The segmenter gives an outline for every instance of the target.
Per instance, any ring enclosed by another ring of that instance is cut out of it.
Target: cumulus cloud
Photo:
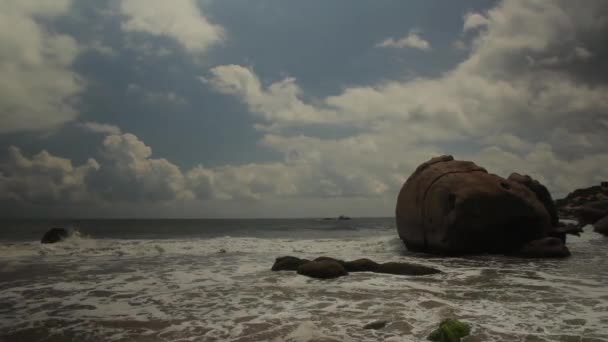
[[[132,133],[109,135],[105,138],[101,149],[100,168],[98,173],[93,174],[87,178],[87,184],[89,188],[93,192],[105,200],[112,201],[148,201],[152,202],[179,199],[187,199],[192,197],[191,193],[186,189],[183,175],[179,167],[163,158],[151,158],[152,150]]]
[[[397,39],[390,37],[377,44],[376,47],[387,48],[411,48],[426,51],[431,49],[431,46],[429,42],[421,37],[418,33],[412,31],[408,33],[408,35]]]
[[[206,52],[211,46],[221,41],[224,35],[223,27],[211,23],[194,0],[178,0],[174,1],[156,0],[122,0],[120,7],[121,12],[126,18],[121,27],[124,32],[138,32],[175,39],[187,51],[198,54]]]
[[[605,133],[608,109],[608,88],[606,76],[606,47],[602,43],[608,29],[608,5],[603,1],[588,1],[584,7],[568,1],[507,0],[483,14],[483,20],[468,18],[472,38],[471,49],[466,59],[452,69],[436,77],[386,81],[371,85],[351,86],[336,95],[318,98],[307,96],[293,77],[265,84],[252,68],[236,65],[217,66],[202,80],[219,93],[236,98],[247,106],[265,131],[261,145],[283,156],[272,162],[207,167],[200,165],[184,171],[169,160],[154,157],[151,148],[134,135],[97,127],[106,133],[97,167],[89,165],[84,177],[86,193],[108,202],[133,201],[166,202],[180,200],[276,202],[309,199],[318,202],[352,198],[377,199],[389,206],[377,210],[387,214],[400,187],[417,165],[435,155],[452,152],[458,158],[474,160],[491,171],[505,176],[514,171],[528,173],[544,182],[556,196],[607,179],[608,139]],[[339,138],[321,138],[307,135],[309,125],[328,125],[357,128],[351,135]],[[20,172],[7,172],[15,168],[5,166],[1,175],[3,189],[17,181]],[[20,158],[12,158],[14,165]]]
[[[85,164],[75,167],[69,159],[53,156],[45,150],[28,159],[17,147],[9,147],[9,158],[4,162],[0,164],[0,199],[27,203],[42,204],[86,202],[90,200],[85,183],[85,178],[99,169],[99,164],[93,159],[89,159]]]
[[[464,22],[463,31],[467,31],[486,26],[490,23],[489,21],[484,15],[477,13],[476,13],[471,12],[466,14],[464,18]]]
[[[342,125],[354,125],[363,128],[363,133],[353,138],[365,137],[376,145],[385,160],[362,166],[384,176],[389,175],[386,159],[411,159],[411,150],[449,151],[452,143],[464,144],[475,153],[465,154],[473,160],[490,160],[487,155],[492,151],[508,160],[514,154],[519,163],[504,163],[505,166],[521,165],[520,172],[529,172],[546,181],[555,192],[563,194],[577,186],[585,186],[604,176],[603,166],[608,141],[602,123],[608,112],[608,89],[603,80],[587,72],[589,63],[604,71],[606,65],[597,58],[604,55],[604,48],[595,42],[606,34],[608,23],[603,19],[608,12],[606,2],[594,1],[587,3],[584,10],[568,1],[503,1],[484,15],[468,15],[466,29],[483,26],[474,39],[469,57],[452,70],[437,78],[421,78],[408,81],[387,81],[375,85],[346,88],[340,95],[306,101],[294,79],[288,79],[264,87],[252,70],[234,65],[218,67],[212,70],[211,85],[220,91],[240,98],[270,126],[277,128],[273,134],[282,138],[275,148],[286,149],[297,145],[298,154],[325,161],[350,155],[362,165],[366,159],[374,161],[373,153],[354,157],[353,147],[331,140],[302,139],[280,128],[288,125],[304,127],[312,122]],[[404,141],[409,148],[400,153],[393,141]],[[412,165],[402,165],[395,173],[410,174]],[[336,172],[347,173],[352,166],[343,161]],[[288,96],[272,91],[273,87],[289,90]],[[329,153],[322,148],[328,146],[337,147]],[[548,58],[555,58],[555,63],[541,63]],[[541,149],[531,155],[529,149]],[[573,155],[574,146],[580,155]],[[573,170],[570,165],[580,166]]]
[[[71,66],[80,52],[79,46],[71,36],[48,30],[41,22],[65,15],[69,10],[72,2],[68,0],[48,0],[34,1],[0,0],[0,74],[0,133],[51,129],[76,118],[78,113],[72,100],[84,89],[83,80],[71,70]]]

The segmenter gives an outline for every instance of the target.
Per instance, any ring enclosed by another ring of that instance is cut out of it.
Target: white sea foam
[[[6,244],[0,246],[0,272],[5,278],[0,283],[0,333],[10,337],[25,331],[35,336],[42,326],[45,334],[63,334],[67,340],[129,340],[145,335],[149,340],[179,341],[422,341],[441,319],[448,317],[457,317],[473,324],[475,341],[574,340],[581,335],[591,341],[608,341],[608,291],[605,287],[608,277],[605,265],[587,265],[589,261],[608,257],[608,253],[602,236],[589,232],[568,241],[574,257],[564,260],[519,260],[501,257],[450,258],[421,258],[406,254],[401,242],[391,233],[329,239],[280,239],[228,237],[205,239],[139,240],[95,239],[76,234],[60,244],[42,245],[37,242]],[[290,255],[310,258],[325,255],[346,259],[368,257],[377,261],[409,261],[440,268],[445,273],[431,276],[413,277],[366,273],[356,273],[331,281],[319,281],[288,272],[269,271],[276,256]],[[361,329],[365,324],[378,319],[389,320],[387,327],[378,331]],[[597,267],[597,272],[579,273],[584,267]]]

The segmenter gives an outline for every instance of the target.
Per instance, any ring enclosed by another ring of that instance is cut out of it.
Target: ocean
[[[443,318],[455,318],[472,324],[472,334],[464,341],[608,341],[608,239],[587,228],[582,237],[567,237],[572,256],[566,259],[522,259],[500,256],[480,256],[445,258],[407,252],[397,235],[393,218],[368,218],[339,221],[328,221],[309,219],[277,220],[132,220],[0,221],[0,341],[367,341],[423,341]],[[286,255],[308,258],[328,256],[350,260],[365,257],[379,262],[406,261],[439,268],[444,273],[419,277],[357,272],[335,280],[316,280],[290,272],[270,272],[275,257]],[[69,227],[76,232],[59,244],[41,245],[38,240],[52,226]],[[368,330],[362,326],[377,320],[389,321],[384,329]]]

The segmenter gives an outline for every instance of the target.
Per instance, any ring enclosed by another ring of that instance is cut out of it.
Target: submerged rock
[[[529,177],[513,174],[510,180],[489,173],[483,168],[469,161],[457,161],[451,156],[440,156],[421,164],[408,179],[400,191],[396,208],[397,227],[399,235],[409,250],[441,254],[510,253],[517,251],[528,242],[549,236],[555,229],[552,223],[556,219],[550,212],[550,204],[544,187]]]
[[[305,275],[313,278],[324,279],[330,279],[348,275],[348,273],[344,267],[336,261],[332,260],[324,260],[322,261],[313,261],[306,263],[302,264],[297,270],[297,274]]]
[[[70,234],[68,230],[64,228],[52,228],[48,231],[47,231],[41,239],[41,243],[44,244],[50,244],[59,242],[64,239],[68,237]]]
[[[428,341],[445,342],[460,342],[461,338],[465,337],[469,335],[471,330],[470,326],[466,323],[461,322],[455,319],[446,319],[440,323],[439,328],[433,331],[428,337]]]
[[[398,262],[387,262],[379,265],[377,269],[373,272],[380,273],[399,275],[409,275],[416,276],[436,274],[441,273],[441,271],[437,269],[420,265]]]
[[[311,261],[291,256],[284,256],[276,259],[271,271],[295,270],[299,274],[325,279],[334,278],[341,276],[346,275],[350,272],[369,272],[399,275],[406,275],[417,276],[441,273],[438,269],[415,264],[399,262],[388,262],[380,264],[369,259],[365,258],[358,259],[351,261],[345,261],[325,256],[319,257]]]
[[[541,239],[528,242],[528,243],[521,248],[522,249],[515,254],[518,256],[532,258],[542,258],[553,257],[557,258],[562,257],[567,257],[571,255],[568,249],[564,244],[561,239],[554,237],[546,237]]]
[[[374,272],[379,268],[379,264],[371,260],[366,258],[361,258],[363,259],[359,259],[352,261],[348,261],[343,264],[348,272]]]
[[[275,259],[275,262],[270,270],[274,271],[297,271],[300,266],[311,261],[291,256],[282,256],[284,257],[279,257]]]
[[[367,324],[362,328],[367,329],[378,330],[383,328],[390,322],[386,320],[378,320]]]

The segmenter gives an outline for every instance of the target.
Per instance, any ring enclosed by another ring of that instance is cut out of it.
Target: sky
[[[604,0],[403,1],[321,0],[0,0],[0,217],[112,217],[223,218],[373,216],[393,216],[397,192],[416,166],[432,157],[445,154],[472,161],[505,178],[512,172],[528,174],[545,184],[557,199],[577,188],[608,181],[608,2]]]

